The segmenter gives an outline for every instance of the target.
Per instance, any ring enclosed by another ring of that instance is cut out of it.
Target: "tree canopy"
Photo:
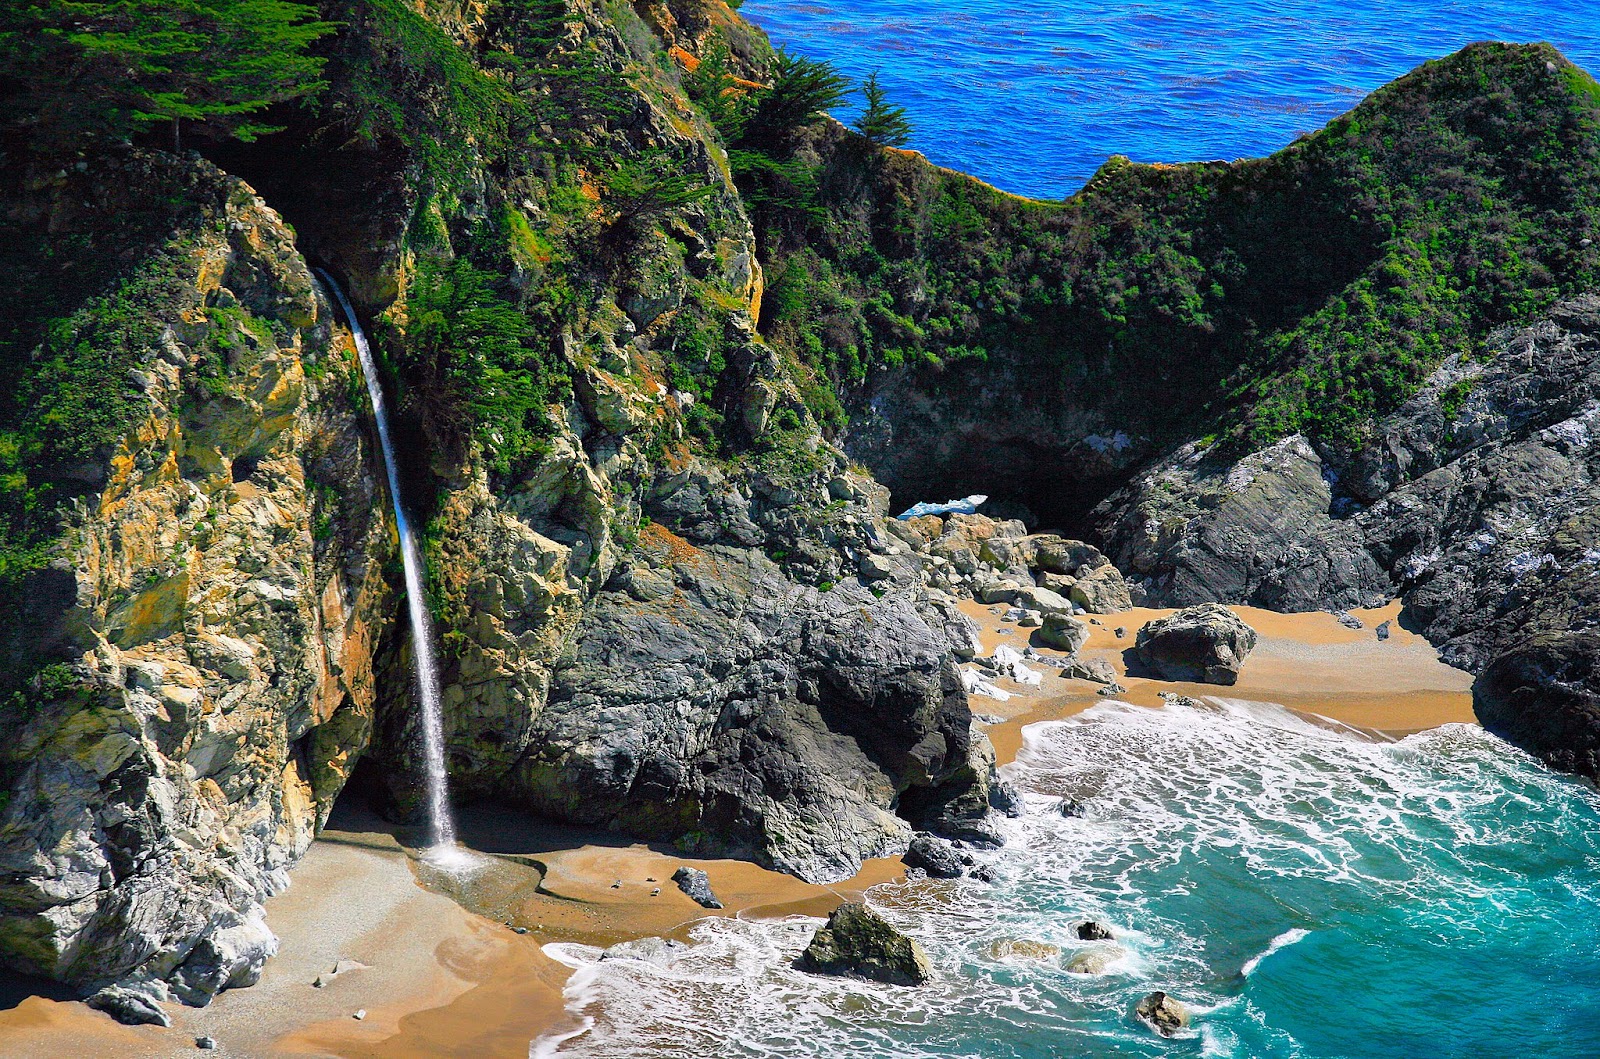
[[[0,10],[0,97],[7,109],[0,122],[24,133],[31,147],[45,153],[66,153],[96,140],[128,139],[162,124],[170,125],[175,139],[183,122],[212,137],[233,137],[247,141],[276,129],[261,117],[266,108],[320,91],[323,59],[309,53],[310,44],[336,27],[316,19],[313,8],[292,0],[15,0]]]
[[[867,105],[854,124],[855,129],[874,146],[905,147],[911,136],[911,127],[904,108],[889,104],[885,92],[880,85],[875,71],[867,77],[862,86]]]

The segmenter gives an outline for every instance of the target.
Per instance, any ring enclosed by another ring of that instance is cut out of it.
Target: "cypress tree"
[[[278,128],[262,120],[262,112],[276,104],[308,96],[326,86],[320,79],[323,60],[308,53],[310,44],[336,27],[315,19],[313,9],[294,0],[19,0],[0,11],[0,100],[7,106],[2,122],[25,133],[34,149],[46,153],[64,152],[97,140],[130,138],[164,124],[171,127],[175,147],[184,122],[213,138],[234,137],[248,142]]]
[[[905,109],[888,103],[886,94],[879,84],[876,72],[872,72],[862,85],[867,105],[855,122],[855,129],[870,143],[879,147],[903,147],[910,141],[911,129]]]

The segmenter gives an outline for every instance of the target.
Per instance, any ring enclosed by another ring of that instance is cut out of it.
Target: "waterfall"
[[[431,851],[445,856],[455,850],[456,837],[448,800],[448,777],[445,760],[441,697],[431,620],[426,603],[423,569],[415,533],[405,513],[385,400],[369,345],[354,311],[344,293],[331,276],[319,269],[318,273],[336,299],[348,323],[355,344],[373,408],[391,500],[399,533],[413,646],[414,664],[422,715],[422,744]]]

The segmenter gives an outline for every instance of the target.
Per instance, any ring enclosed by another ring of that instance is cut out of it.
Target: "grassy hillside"
[[[1073,198],[1061,204],[1020,200],[901,152],[867,152],[858,139],[834,128],[795,152],[818,184],[813,209],[762,208],[756,221],[770,265],[764,329],[773,340],[793,345],[849,400],[875,372],[919,370],[926,388],[963,387],[987,359],[1021,359],[1046,392],[1089,385],[1159,434],[1222,432],[1253,446],[1299,430],[1337,442],[1356,443],[1370,417],[1397,405],[1437,361],[1498,324],[1525,319],[1556,299],[1600,282],[1600,88],[1548,46],[1480,44],[1426,65],[1375,93],[1352,112],[1268,158],[1229,164],[1136,165],[1115,157]]]

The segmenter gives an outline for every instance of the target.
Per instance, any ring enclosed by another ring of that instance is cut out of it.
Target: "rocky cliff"
[[[1114,160],[1070,203],[1025,203],[902,153],[878,151],[808,110],[754,134],[726,112],[793,68],[720,1],[624,5],[327,0],[326,94],[256,144],[203,143],[206,157],[125,143],[46,167],[25,153],[4,157],[0,257],[19,281],[0,298],[0,343],[10,391],[0,405],[0,583],[9,612],[0,773],[0,952],[10,964],[91,988],[136,1018],[170,990],[191,1003],[251,980],[275,945],[259,915],[362,757],[379,764],[389,811],[417,808],[413,693],[386,506],[347,336],[311,276],[312,260],[343,282],[373,336],[395,404],[407,498],[419,515],[441,643],[448,762],[455,791],[829,880],[906,844],[915,826],[986,841],[993,751],[972,728],[957,662],[975,651],[956,596],[1013,602],[1071,644],[1073,609],[1222,599],[1295,610],[1405,594],[1409,613],[1462,664],[1485,667],[1484,719],[1565,767],[1593,770],[1595,743],[1573,743],[1571,721],[1592,718],[1592,380],[1600,184],[1594,84],[1547,48],[1474,47],[1386,89],[1322,133],[1260,162],[1156,168]],[[1094,546],[979,516],[896,522],[884,483],[900,493],[990,491],[1023,518],[1097,531],[1131,583]]]
[[[140,197],[182,196],[175,227],[127,258],[127,274],[146,280],[115,383],[133,396],[105,462],[60,470],[86,488],[66,505],[43,561],[18,584],[6,637],[14,689],[1,719],[0,948],[15,967],[86,985],[132,976],[168,979],[183,999],[204,1000],[221,987],[250,983],[276,945],[261,919],[261,899],[284,886],[368,740],[375,708],[374,648],[394,602],[381,570],[392,545],[351,384],[352,354],[280,218],[245,185],[202,162],[125,153],[10,199],[12,234],[69,241],[92,232]],[[122,293],[84,306],[66,320],[72,338],[104,342]]]

